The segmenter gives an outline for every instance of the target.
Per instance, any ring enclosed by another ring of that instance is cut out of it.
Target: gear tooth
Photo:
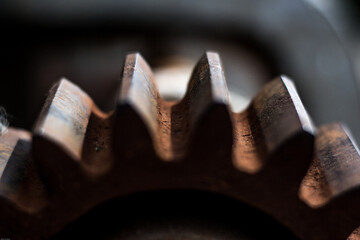
[[[185,145],[190,141],[196,142],[193,149],[188,150],[195,151],[200,153],[204,151],[223,151],[228,148],[228,153],[231,153],[232,137],[232,126],[230,116],[228,97],[228,90],[220,57],[217,53],[211,52],[206,52],[198,62],[194,69],[184,98],[176,107],[174,111],[174,116],[173,123],[181,114],[185,115],[188,122],[183,125],[183,145]],[[182,147],[185,149],[192,146],[190,143],[188,147]],[[220,129],[213,126],[222,126]],[[177,145],[182,141],[178,141]],[[189,140],[189,137],[194,138]]]
[[[13,195],[17,193],[19,189],[29,164],[31,147],[31,138],[30,133],[22,130],[18,130],[10,128],[6,134],[0,137],[0,190],[2,195]]]
[[[310,119],[295,89],[293,82],[283,75],[267,84],[258,94],[253,100],[248,109],[244,112],[234,115],[235,125],[235,136],[234,161],[236,166],[245,171],[252,173],[259,171],[264,165],[266,160],[271,154],[275,153],[282,147],[292,141],[296,141],[294,138],[302,139],[304,137],[309,140],[308,144],[312,143],[313,130],[314,128]]]
[[[310,119],[298,95],[295,87],[292,81],[286,77],[282,76],[266,85],[260,93],[256,96],[251,105],[249,111],[255,112],[252,121],[258,124],[258,128],[254,131],[256,135],[262,136],[266,148],[269,153],[273,152],[288,140],[299,133],[303,132],[307,132],[313,136],[314,128]]]
[[[53,142],[59,145],[75,159],[79,160],[81,157],[83,144],[86,131],[93,105],[93,103],[89,96],[78,87],[66,79],[62,79],[51,89],[48,97],[34,128],[34,142],[40,137]]]
[[[302,184],[300,195],[302,199],[312,207],[319,207],[324,205],[335,197],[340,197],[345,193],[357,188],[360,186],[360,175],[358,174],[360,170],[360,158],[359,151],[345,127],[338,123],[321,126],[318,130],[315,145],[315,158]]]
[[[187,92],[181,104],[185,104],[188,109],[191,116],[191,121],[195,123],[200,116],[212,105],[218,104],[225,105],[229,105],[228,96],[228,91],[223,69],[220,57],[217,53],[210,52],[206,52],[201,58],[198,62],[194,69],[187,88]]]
[[[159,94],[151,69],[143,58],[139,53],[136,53],[127,55],[125,62],[118,96],[117,109],[120,109],[126,106],[132,108],[143,120],[151,132],[151,134],[155,134],[157,127],[157,113],[159,105]]]
[[[28,213],[34,213],[44,206],[44,196],[43,185],[40,181],[38,176],[34,168],[33,162],[31,158],[31,152],[32,148],[31,141],[31,135],[28,131],[13,129],[15,128],[9,128],[6,134],[0,137],[0,203],[0,208],[4,206],[4,204],[10,204],[9,207],[14,210],[14,207]]]
[[[51,89],[34,129],[33,142],[34,159],[42,177],[48,178],[48,182],[56,181],[60,179],[67,179],[63,176],[68,174],[70,167],[65,165],[71,164],[73,170],[70,174],[75,174],[75,168],[81,164],[84,140],[90,116],[92,112],[93,102],[87,94],[83,92],[80,88],[66,79],[62,79]],[[56,188],[57,182],[52,187]]]
[[[125,155],[130,158],[131,152],[141,153],[142,152],[150,154],[154,151],[154,146],[158,137],[158,127],[159,129],[158,118],[160,103],[159,94],[157,88],[151,69],[143,58],[139,53],[134,53],[126,56],[118,93],[115,115],[115,130],[114,139],[116,145],[115,150],[118,156]]]

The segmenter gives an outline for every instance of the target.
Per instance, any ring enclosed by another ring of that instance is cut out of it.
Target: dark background
[[[233,99],[241,98],[243,102],[234,107],[236,111],[243,109],[247,103],[265,83],[280,74],[287,74],[295,81],[300,95],[305,105],[316,124],[341,121],[348,125],[356,138],[360,140],[360,109],[358,77],[360,66],[359,27],[359,5],[358,1],[280,0],[172,1],[159,0],[155,1],[136,0],[132,1],[102,1],[98,0],[48,1],[44,0],[28,1],[3,0],[1,4],[0,73],[1,84],[0,105],[7,110],[11,126],[31,129],[41,108],[48,90],[52,84],[64,76],[77,84],[87,92],[105,112],[112,109],[124,58],[127,53],[138,51],[145,57],[155,72],[170,63],[169,58],[184,59],[191,67],[205,50],[216,50],[222,58]]]

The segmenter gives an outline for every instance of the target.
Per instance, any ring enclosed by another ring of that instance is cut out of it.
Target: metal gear
[[[279,77],[267,84],[245,111],[236,114],[231,111],[228,101],[228,92],[220,57],[216,53],[206,52],[195,67],[184,98],[180,101],[165,101],[160,97],[150,68],[139,54],[131,54],[126,57],[114,111],[105,113],[98,109],[89,96],[70,81],[63,79],[52,88],[32,133],[12,128],[0,138],[0,175],[1,179],[0,214],[0,236],[16,239],[35,239],[48,238],[95,206],[109,199],[126,196],[138,192],[175,189],[186,189],[213,192],[225,195],[259,209],[272,216],[302,239],[358,239],[356,229],[360,223],[360,214],[357,208],[360,164],[359,151],[342,124],[329,124],[315,129],[301,101],[291,80],[284,76]]]

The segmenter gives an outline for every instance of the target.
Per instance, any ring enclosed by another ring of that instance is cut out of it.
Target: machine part
[[[339,124],[331,124],[318,128],[314,142],[314,127],[300,100],[293,83],[284,75],[268,83],[243,112],[233,113],[228,108],[228,92],[220,58],[216,53],[206,52],[195,67],[184,98],[180,101],[166,101],[160,98],[151,70],[140,54],[131,54],[127,56],[122,73],[115,111],[104,113],[98,109],[90,97],[78,87],[64,78],[52,88],[32,133],[11,128],[0,139],[1,178],[0,219],[0,233],[3,237],[32,239],[47,238],[97,205],[107,200],[145,191],[168,190],[194,190],[212,192],[225,195],[259,209],[272,216],[302,239],[345,239],[359,226],[358,195],[360,159],[359,152],[344,128]],[[356,232],[350,237],[357,237]]]

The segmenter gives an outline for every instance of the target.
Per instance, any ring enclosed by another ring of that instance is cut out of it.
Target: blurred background
[[[52,84],[62,77],[66,77],[84,89],[105,112],[113,108],[116,90],[126,54],[137,51],[143,55],[154,71],[162,96],[167,99],[180,99],[185,90],[187,81],[196,62],[206,50],[217,51],[222,58],[229,87],[233,111],[242,111],[266,82],[281,74],[285,74],[294,80],[306,108],[317,125],[330,122],[341,121],[346,123],[359,143],[360,137],[360,98],[359,85],[360,77],[360,6],[357,0],[215,0],[204,1],[184,0],[180,1],[168,0],[119,0],[75,0],[50,1],[44,0],[2,0],[0,11],[1,36],[0,75],[1,83],[0,104],[8,113],[11,126],[31,129]]]

